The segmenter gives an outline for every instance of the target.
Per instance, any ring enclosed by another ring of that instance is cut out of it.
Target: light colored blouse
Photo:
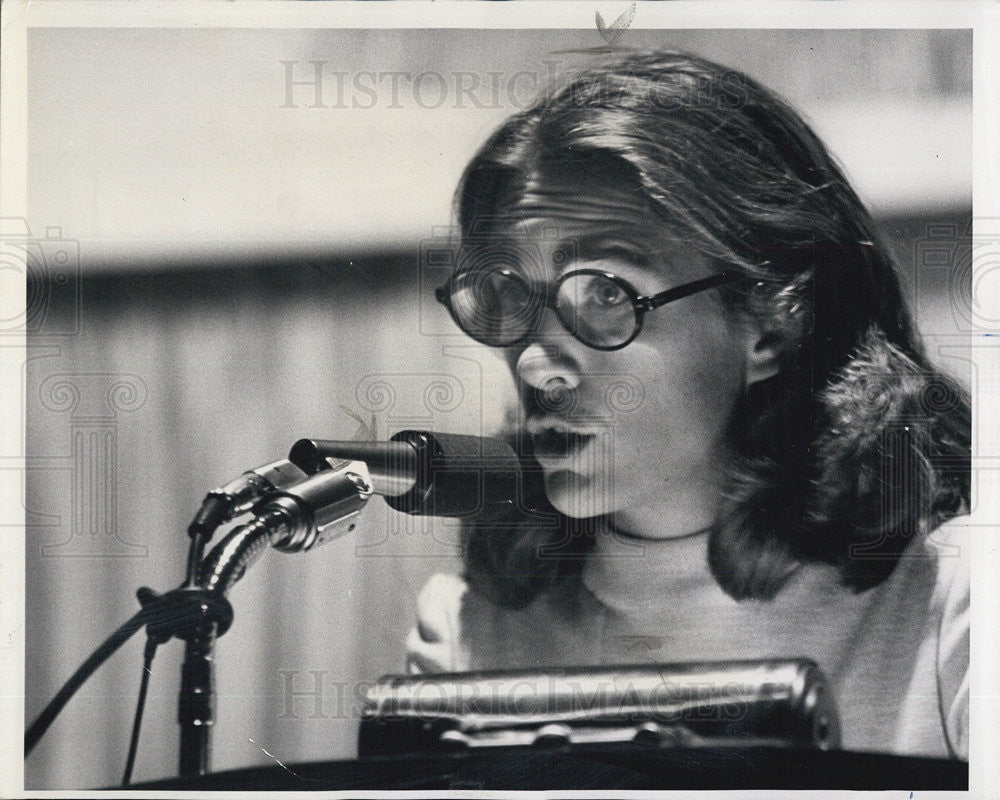
[[[436,574],[426,583],[417,601],[418,623],[407,640],[407,668],[410,673],[695,661],[806,657],[818,663],[831,683],[840,710],[843,749],[968,759],[969,569],[966,518],[958,518],[913,544],[890,577],[878,586],[858,594],[839,585],[835,568],[820,565],[801,568],[773,601],[734,601],[712,579],[706,560],[707,534],[657,541],[626,538],[608,532],[600,534],[577,579],[566,580],[522,610],[501,609],[478,594],[456,575]]]

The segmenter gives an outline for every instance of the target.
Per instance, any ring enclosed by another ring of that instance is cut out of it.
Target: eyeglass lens
[[[450,300],[452,309],[461,327],[474,338],[488,345],[500,347],[509,345],[525,337],[533,331],[541,311],[529,284],[510,272],[498,270],[480,270],[457,274],[452,282]]]
[[[603,274],[578,273],[570,275],[560,283],[556,299],[556,311],[567,330],[585,343],[600,347],[612,347],[624,343],[633,335],[637,322],[636,311],[630,295],[619,282]]]
[[[461,327],[475,339],[492,346],[507,346],[524,338],[536,330],[546,304],[543,288],[534,287],[510,270],[482,270],[457,274],[452,282],[450,299],[452,309]],[[566,330],[588,345],[600,347],[613,347],[628,341],[634,333],[637,323],[637,313],[629,293],[617,280],[604,274],[590,273],[575,273],[567,276],[559,282],[554,304],[557,315]]]

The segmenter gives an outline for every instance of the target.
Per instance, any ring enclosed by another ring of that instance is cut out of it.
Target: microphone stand
[[[210,771],[211,749],[210,733],[214,720],[214,688],[213,647],[216,638],[228,630],[233,620],[232,606],[224,596],[198,586],[186,585],[160,596],[144,586],[137,594],[144,610],[150,612],[150,621],[147,626],[148,637],[162,643],[175,636],[185,641],[185,650],[178,701],[178,720],[181,727],[179,773],[181,777],[204,775]]]
[[[217,545],[183,586],[162,596],[145,587],[138,591],[139,602],[151,618],[147,626],[148,636],[161,643],[175,636],[186,641],[178,700],[178,722],[180,726],[179,777],[206,776],[211,770],[211,733],[215,720],[214,644],[217,638],[225,634],[232,624],[234,612],[225,594],[268,547],[272,530],[280,530],[285,519],[272,511],[247,525],[238,526]]]
[[[146,586],[136,591],[142,609],[121,626],[79,667],[25,732],[25,755],[29,754],[76,691],[119,647],[144,625],[152,649],[176,636],[186,642],[178,704],[178,718],[181,728],[179,771],[181,777],[206,775],[211,765],[211,730],[214,723],[214,643],[231,628],[234,612],[225,594],[270,546],[288,552],[303,552],[355,530],[357,517],[372,494],[371,478],[365,462],[353,461],[338,470],[326,467],[282,490],[272,491],[252,509],[256,519],[235,528],[202,560],[204,542],[221,518],[196,528],[190,543],[185,582],[178,588],[161,595]],[[131,753],[125,780],[131,771]]]
[[[140,590],[140,601],[146,609],[147,604],[161,604],[156,614],[157,622],[148,626],[149,634],[166,640],[175,635],[186,641],[178,705],[178,719],[181,729],[179,761],[179,776],[186,777],[206,775],[211,769],[211,731],[214,724],[215,699],[214,684],[214,643],[232,626],[233,610],[225,595],[270,546],[290,553],[308,550],[354,530],[356,518],[371,495],[370,476],[363,462],[353,462],[343,471],[323,470],[287,490],[274,493],[262,505],[255,520],[231,530],[200,564],[192,582],[190,574],[186,585],[161,597],[147,589]]]
[[[211,729],[214,724],[214,642],[217,635],[217,623],[212,622],[186,642],[178,711],[178,720],[181,730],[179,761],[179,775],[184,776],[204,775],[211,771]]]

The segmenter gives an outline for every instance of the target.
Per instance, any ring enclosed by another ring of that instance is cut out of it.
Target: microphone
[[[327,469],[339,469],[348,461],[363,461],[367,466],[373,492],[382,496],[392,509],[410,514],[452,517],[470,516],[499,510],[517,504],[521,482],[521,469],[518,457],[508,444],[500,440],[473,436],[407,430],[395,434],[389,441],[372,442],[302,439],[294,444],[288,456],[289,461],[309,475]]]
[[[255,520],[231,530],[200,567],[199,585],[208,590],[223,595],[244,576],[248,568],[256,563],[269,546],[288,553],[307,551],[353,531],[356,526],[356,521],[371,495],[370,479],[362,462],[351,462],[344,469],[320,471],[285,489],[276,491],[254,508]]]
[[[354,530],[359,515],[372,493],[382,495],[390,507],[410,514],[461,517],[513,508],[518,500],[522,474],[517,456],[510,446],[497,439],[409,430],[398,433],[388,441],[370,442],[301,439],[293,445],[287,460],[249,471],[225,486],[210,493],[197,520],[204,524],[210,511],[214,516],[210,532],[222,517],[232,518],[236,511],[252,510],[256,519],[229,532],[198,570],[200,586],[225,594],[269,546],[289,553],[308,551]]]

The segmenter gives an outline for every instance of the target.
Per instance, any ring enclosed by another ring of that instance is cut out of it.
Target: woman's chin
[[[583,474],[566,469],[545,471],[544,482],[547,497],[554,508],[567,517],[582,519],[608,514],[611,509],[607,493],[603,491],[602,482]]]

